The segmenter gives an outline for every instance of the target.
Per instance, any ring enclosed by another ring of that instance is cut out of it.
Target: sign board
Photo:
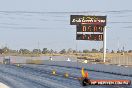
[[[70,20],[70,24],[73,25],[85,24],[89,24],[98,25],[106,26],[106,16],[92,16],[78,15],[71,15]]]
[[[76,25],[76,40],[84,40],[99,41],[103,41],[103,55],[104,61],[105,63],[106,51],[106,26],[105,28],[106,24],[106,16],[101,16],[87,15],[88,16],[84,15],[71,15],[70,18],[70,24],[72,25]],[[82,33],[87,32],[92,32],[94,33],[88,34],[78,34],[78,32],[84,32]],[[100,32],[100,34],[93,34],[96,32]]]
[[[76,34],[76,40],[85,40],[98,41],[103,41],[103,34]]]
[[[89,25],[84,24],[80,25],[77,25],[77,32],[103,32],[104,28],[104,26],[94,25]]]

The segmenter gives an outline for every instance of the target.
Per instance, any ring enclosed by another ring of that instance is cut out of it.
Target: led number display
[[[76,36],[76,40],[85,40],[98,41],[103,41],[103,34],[77,34]]]
[[[103,32],[104,26],[94,25],[77,25],[77,32]]]

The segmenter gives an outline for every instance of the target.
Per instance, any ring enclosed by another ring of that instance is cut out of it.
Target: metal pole
[[[39,40],[38,42],[38,52],[37,53],[39,57]]]
[[[104,27],[103,38],[103,59],[105,63],[106,61],[106,27]]]
[[[77,47],[77,43],[78,43],[76,39],[77,39],[77,25],[76,28],[76,37],[75,41],[76,45],[76,52],[77,64],[77,69],[78,67],[78,60],[77,56],[78,52],[77,49],[78,51]]]

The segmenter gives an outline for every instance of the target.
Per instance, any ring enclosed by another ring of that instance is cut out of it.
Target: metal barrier
[[[121,65],[128,66],[132,66],[132,56],[128,56],[125,55],[121,56],[117,56],[111,59],[110,63],[113,64]]]

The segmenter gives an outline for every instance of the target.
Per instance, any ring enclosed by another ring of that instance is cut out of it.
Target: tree
[[[73,51],[70,47],[67,51],[67,53],[73,53]]]
[[[3,49],[0,49],[0,54],[3,54],[4,53]]]
[[[51,54],[55,53],[54,52],[52,49],[48,52]]]
[[[98,51],[99,50],[93,49],[92,48],[92,53],[97,53]]]
[[[65,54],[66,52],[66,50],[64,49],[60,51],[60,54]]]
[[[45,54],[49,53],[49,50],[47,48],[43,48],[42,53]]]
[[[103,53],[103,49],[102,47],[99,51],[99,52]]]
[[[35,54],[41,54],[41,50],[39,49],[33,49],[32,53],[33,52]]]
[[[128,53],[132,53],[132,50],[128,50]]]
[[[89,53],[90,51],[86,49],[82,51],[84,52],[82,53]]]
[[[57,54],[59,52],[55,51],[54,50],[54,54]]]
[[[115,53],[113,49],[111,52],[111,53]]]
[[[74,50],[73,49],[73,53],[78,53],[78,51]]]
[[[109,53],[109,49],[106,49],[106,53]]]
[[[20,49],[19,52],[21,54],[30,54],[31,52],[27,49]]]
[[[118,49],[117,53],[121,53],[121,50]]]
[[[7,47],[5,47],[2,49],[4,54],[9,53],[9,48]]]

